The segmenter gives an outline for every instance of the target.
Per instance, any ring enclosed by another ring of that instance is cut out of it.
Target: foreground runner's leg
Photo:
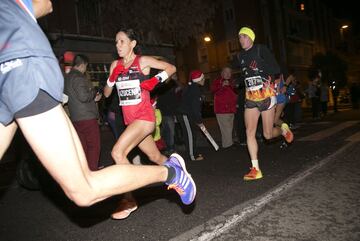
[[[17,119],[17,121],[24,134],[25,137],[44,166],[59,184],[70,199],[80,206],[88,206],[114,195],[128,192],[153,183],[167,181],[169,168],[162,166],[145,166],[123,165],[114,165],[92,173],[88,168],[84,168],[86,161],[84,153],[81,148],[81,144],[71,124],[67,120],[67,116],[60,105],[50,110],[35,116]],[[188,196],[196,190],[195,184],[191,183],[185,191],[185,195]],[[187,179],[189,174],[180,167],[176,174],[178,179],[185,175]],[[194,198],[187,200],[186,204],[194,200]],[[172,183],[170,179],[168,183]]]
[[[0,161],[3,156],[5,152],[9,146],[14,136],[17,129],[17,125],[15,121],[10,124],[6,126],[0,123],[0,131],[1,135],[0,148]]]

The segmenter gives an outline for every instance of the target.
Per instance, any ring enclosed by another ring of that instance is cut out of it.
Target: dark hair
[[[132,41],[135,40],[137,43],[135,47],[134,46],[134,50],[135,54],[139,54],[140,52],[139,41],[139,37],[138,35],[133,29],[129,28],[120,28],[117,32],[117,33],[122,32],[126,34],[128,38]]]
[[[134,30],[130,28],[131,29],[125,28],[120,28],[117,32],[117,33],[122,32],[124,32],[130,40],[134,40],[138,41],[138,37]]]
[[[88,64],[89,62],[89,58],[87,56],[80,54],[78,54],[74,57],[72,65],[73,67],[76,66],[80,66],[82,64]]]

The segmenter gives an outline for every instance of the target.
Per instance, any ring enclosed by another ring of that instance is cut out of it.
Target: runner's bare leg
[[[256,160],[258,159],[257,155],[258,151],[258,146],[256,138],[256,131],[260,114],[259,110],[256,108],[245,108],[244,117],[246,128],[247,141],[247,145],[249,153],[251,160]]]
[[[8,148],[12,140],[17,129],[17,125],[16,122],[12,122],[12,123],[6,126],[5,126],[0,123],[0,140],[1,138],[0,145],[0,161],[1,159]]]
[[[114,165],[92,173],[84,164],[86,160],[78,138],[61,105],[39,115],[17,119],[18,124],[27,140],[42,163],[49,172],[60,185],[68,197],[80,206],[88,206],[114,195],[124,193],[144,186],[153,183],[165,181],[167,176],[167,169],[162,166],[145,166],[123,165]]]

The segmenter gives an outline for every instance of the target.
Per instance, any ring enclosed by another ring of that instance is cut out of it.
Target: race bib
[[[246,90],[249,91],[255,91],[260,89],[263,88],[263,82],[261,76],[255,76],[251,77],[245,78],[245,82]]]
[[[141,94],[140,81],[141,80],[138,79],[134,80],[129,80],[116,82],[117,91],[118,91],[119,100],[119,104],[120,106],[124,106],[135,105],[141,102]]]

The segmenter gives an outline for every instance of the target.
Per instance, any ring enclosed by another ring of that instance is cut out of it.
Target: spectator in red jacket
[[[237,96],[235,92],[235,82],[232,78],[232,69],[228,67],[224,67],[219,78],[213,81],[211,86],[211,90],[214,95],[214,110],[220,128],[222,140],[222,147],[225,148],[231,147],[233,145],[233,141],[232,134],[233,130],[234,114],[236,111]]]

